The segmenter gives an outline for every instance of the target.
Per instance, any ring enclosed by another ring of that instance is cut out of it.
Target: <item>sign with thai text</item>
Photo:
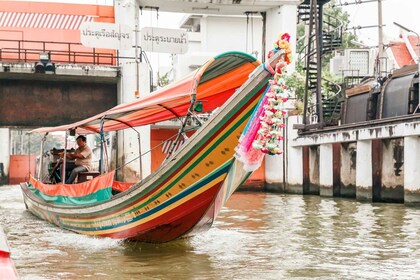
[[[130,27],[124,25],[109,23],[87,22],[83,22],[80,27],[81,42],[84,46],[93,48],[114,49],[124,50],[132,48],[133,40],[132,33]]]
[[[140,45],[144,51],[158,52],[161,53],[182,54],[186,52],[188,48],[187,32],[183,30],[179,29],[170,29],[158,28],[146,27],[141,29],[141,41]]]

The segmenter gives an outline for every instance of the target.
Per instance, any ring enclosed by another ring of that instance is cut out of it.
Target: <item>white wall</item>
[[[125,103],[137,100],[136,91],[138,90],[140,97],[150,93],[149,78],[149,69],[147,64],[132,60],[122,60],[120,64],[122,75],[118,89],[118,104]],[[118,133],[118,167],[139,156],[139,146],[137,133],[131,129],[127,129]],[[134,0],[129,0],[121,1],[117,0],[115,4],[115,15],[116,23],[127,25],[134,31],[139,29],[139,9],[138,2]],[[129,164],[119,172],[119,179],[129,182],[134,182],[150,174],[151,168],[151,163],[150,152],[144,157],[142,157],[142,174],[140,174],[139,161],[137,160]],[[140,132],[141,138],[141,145],[142,153],[150,150],[150,126],[145,126],[135,129]],[[127,50],[120,50],[120,55],[126,57],[134,57],[139,54],[138,54],[134,48]],[[135,38],[137,37],[133,36],[133,45],[136,45]],[[138,38],[138,42],[141,40]]]
[[[212,17],[210,16],[202,19],[206,22],[206,30],[201,29],[206,32],[206,44],[203,48],[203,51],[216,51],[220,53],[228,51],[239,51],[246,52],[250,54],[255,51],[259,52],[257,58],[261,60],[262,46],[262,17],[253,17],[253,32],[251,32],[251,18],[249,19],[248,30],[248,43],[247,40],[247,21],[246,17]]]
[[[187,53],[182,55],[176,55],[174,59],[175,80],[180,79],[195,69],[195,67],[200,66],[213,57],[224,52],[233,51],[238,51],[250,53],[256,50],[258,54],[257,59],[261,60],[262,46],[262,18],[258,16],[253,17],[253,32],[251,32],[251,18],[249,19],[248,32],[248,45],[246,40],[247,36],[247,23],[246,16],[222,16],[204,15],[202,16],[197,16],[200,23],[200,32],[189,32],[188,35],[189,44]]]
[[[292,52],[293,57],[296,57],[296,43],[297,29],[296,25],[297,9],[297,4],[293,5],[283,5],[278,8],[274,8],[267,12],[266,35],[266,54],[272,49],[272,45],[278,38],[279,34],[283,33],[287,33],[291,36],[290,41]],[[290,74],[294,71],[295,67],[295,61],[293,61],[287,68]]]
[[[9,129],[7,128],[0,128],[0,144],[1,142],[0,149],[0,163],[3,163],[4,167],[4,171],[6,175],[8,175],[9,165],[9,160],[10,144]]]

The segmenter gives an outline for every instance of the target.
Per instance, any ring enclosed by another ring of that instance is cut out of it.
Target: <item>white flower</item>
[[[262,146],[259,142],[255,141],[252,143],[252,147],[257,150],[263,149],[262,148]]]

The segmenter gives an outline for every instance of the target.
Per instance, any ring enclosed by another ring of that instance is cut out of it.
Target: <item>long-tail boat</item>
[[[126,104],[122,104],[100,114],[73,124],[50,128],[41,128],[33,131],[40,133],[75,130],[78,134],[100,133],[155,123],[160,121],[194,115],[194,109],[200,102],[201,112],[216,111],[188,140],[161,165],[159,169],[134,185],[114,180],[114,171],[107,172],[87,182],[69,185],[63,184],[46,184],[32,177],[26,182],[21,184],[25,206],[33,214],[62,228],[82,234],[94,236],[117,238],[150,242],[166,242],[182,237],[188,236],[209,228],[223,205],[234,191],[247,179],[251,172],[244,170],[235,158],[235,148],[244,129],[259,101],[263,96],[273,72],[268,72],[286,55],[281,49],[263,65],[253,57],[239,52],[225,53],[214,58],[185,78],[147,96]],[[119,194],[113,194],[113,190],[119,190]]]

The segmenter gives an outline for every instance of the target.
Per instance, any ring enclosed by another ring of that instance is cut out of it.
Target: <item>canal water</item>
[[[0,190],[0,206],[1,224],[5,230],[16,267],[21,279],[172,279],[420,279],[420,209],[396,204],[378,204],[362,203],[352,200],[325,198],[310,196],[255,193],[236,193],[222,211],[215,225],[207,232],[193,238],[162,244],[151,244],[124,242],[110,239],[88,237],[60,229],[36,218],[25,210],[19,186],[2,186]]]

